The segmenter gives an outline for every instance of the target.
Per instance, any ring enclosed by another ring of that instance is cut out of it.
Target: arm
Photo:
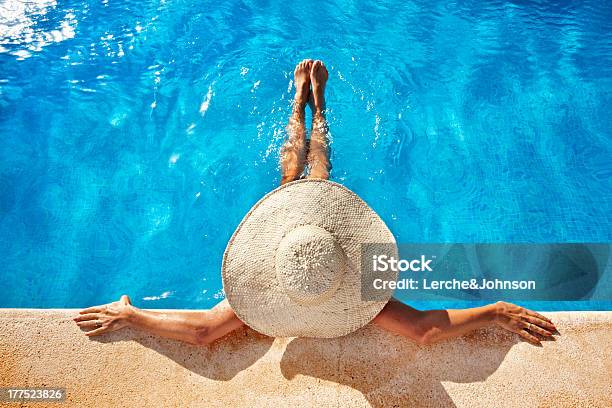
[[[556,329],[553,323],[547,318],[537,313],[506,302],[499,302],[485,306],[475,308],[456,310],[444,310],[419,311],[396,300],[392,299],[378,316],[374,319],[374,323],[385,329],[397,334],[410,338],[420,344],[429,344],[441,340],[460,336],[476,329],[496,325],[518,334],[526,340],[535,345],[541,345],[540,340],[535,334],[549,338]]]
[[[226,301],[222,301],[211,310],[197,311],[182,310],[164,311],[152,311],[139,309],[132,305],[128,297],[124,295],[119,301],[82,310],[74,320],[79,327],[88,330],[85,335],[93,336],[117,330],[127,326],[133,327],[163,337],[199,345],[208,344],[238,328],[243,325]]]

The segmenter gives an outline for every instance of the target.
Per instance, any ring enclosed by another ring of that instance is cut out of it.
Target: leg
[[[331,166],[329,158],[328,124],[324,116],[325,108],[325,87],[328,77],[328,72],[325,66],[321,61],[317,60],[312,65],[310,77],[313,90],[312,95],[311,106],[313,117],[310,144],[307,160],[309,164],[310,168],[309,178],[314,178],[329,179],[329,173]]]
[[[307,102],[310,89],[310,72],[312,64],[312,60],[304,60],[297,65],[294,72],[294,82],[296,89],[292,113],[287,128],[288,138],[281,150],[281,185],[299,178],[304,171],[306,155],[305,107]]]

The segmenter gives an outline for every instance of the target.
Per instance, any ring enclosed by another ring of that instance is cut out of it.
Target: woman
[[[462,335],[473,330],[490,326],[498,326],[515,333],[532,344],[541,346],[541,340],[552,336],[556,329],[551,320],[540,314],[513,304],[500,302],[480,307],[460,310],[441,310],[419,311],[392,298],[371,321],[381,328],[406,337],[420,344],[426,344]],[[304,60],[296,66],[294,74],[295,95],[292,114],[287,128],[289,137],[281,151],[281,185],[303,178],[328,180],[330,167],[328,151],[328,125],[325,118],[325,87],[329,73],[322,61]],[[82,310],[75,320],[88,336],[95,336],[130,326],[164,337],[199,345],[208,344],[243,326],[243,322],[226,299],[210,310],[200,311],[148,311],[134,307],[125,294],[119,301]],[[310,105],[313,117],[310,140],[306,140],[305,117],[305,105]],[[306,169],[308,175],[302,176]]]

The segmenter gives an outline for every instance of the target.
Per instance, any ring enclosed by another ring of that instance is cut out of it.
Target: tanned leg
[[[308,178],[313,178],[328,179],[331,167],[329,157],[328,123],[325,118],[325,88],[328,77],[328,72],[322,61],[318,60],[313,62],[310,74],[310,80],[312,87],[311,107],[313,116],[310,144],[307,159],[310,169]]]
[[[288,138],[281,150],[281,185],[299,178],[302,174],[304,170],[306,157],[305,107],[308,101],[310,89],[310,74],[313,63],[313,60],[304,60],[296,66],[294,73],[294,83],[296,90],[293,106],[292,114],[287,127]]]

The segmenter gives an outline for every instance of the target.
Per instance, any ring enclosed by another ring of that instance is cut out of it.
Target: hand
[[[128,325],[128,319],[134,309],[128,296],[122,295],[119,301],[114,302],[104,305],[91,307],[80,311],[79,315],[73,319],[80,328],[88,330],[85,334],[88,336],[93,336],[118,330]]]
[[[544,316],[538,313],[510,303],[504,302],[498,302],[494,305],[495,311],[495,320],[498,325],[512,332],[516,333],[529,342],[534,345],[541,346],[541,341],[536,334],[546,338],[551,337],[557,330],[551,320]]]

